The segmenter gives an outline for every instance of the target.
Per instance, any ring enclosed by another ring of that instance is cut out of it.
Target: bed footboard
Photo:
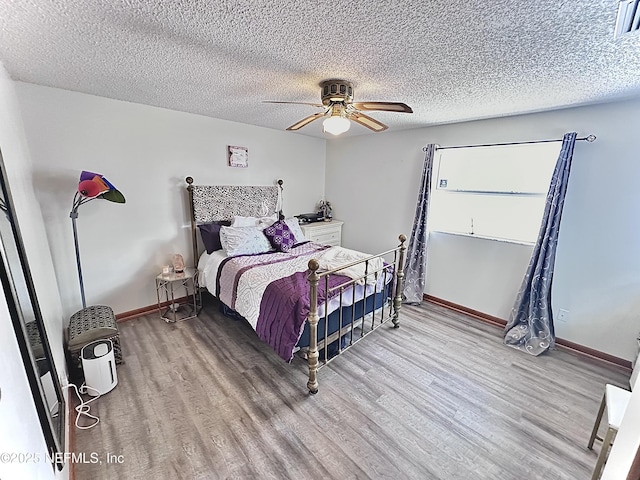
[[[368,334],[389,320],[393,322],[393,328],[399,328],[399,313],[401,308],[404,279],[404,264],[406,248],[406,235],[399,235],[400,245],[394,249],[318,274],[319,264],[315,259],[309,260],[308,267],[311,272],[308,278],[310,307],[307,319],[310,337],[307,357],[309,373],[307,385],[310,394],[316,394],[318,390],[317,370],[331,361],[329,351],[327,311],[325,307],[325,331],[322,337],[323,358],[321,366],[318,336],[318,325],[320,318],[318,311],[318,286],[320,282],[325,281],[325,296],[339,295],[341,305],[344,291],[350,287],[355,293],[355,287],[359,282],[365,284],[365,291],[368,278],[383,276],[383,290],[377,291],[375,285],[373,288],[371,312],[367,312],[367,296],[364,297],[360,315],[356,318],[354,301],[350,319],[343,319],[342,311],[340,311],[337,335],[337,351],[334,355],[340,354]],[[364,275],[334,287],[329,288],[329,276],[339,274],[343,270],[357,265],[364,266]],[[370,267],[375,259],[382,259],[385,255],[393,256],[393,262],[377,268]],[[388,294],[381,305],[376,304],[377,298],[386,291]],[[390,283],[386,281],[387,275],[392,275]]]

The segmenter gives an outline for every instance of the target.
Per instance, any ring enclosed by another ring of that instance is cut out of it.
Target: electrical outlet
[[[557,321],[561,323],[567,323],[569,315],[569,311],[564,309],[560,309],[556,318]]]

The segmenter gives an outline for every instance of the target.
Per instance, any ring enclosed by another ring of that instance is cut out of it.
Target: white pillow
[[[272,247],[269,241],[261,229],[255,226],[237,227],[232,226],[228,227],[224,226],[220,228],[220,236],[221,244],[227,256],[233,256],[247,254],[252,254],[265,253],[271,251]]]
[[[275,214],[274,215],[265,217],[262,217],[258,218],[256,223],[258,227],[262,230],[263,230],[278,221],[278,216],[279,215]]]
[[[274,215],[263,217],[256,217],[234,216],[234,219],[232,223],[232,227],[237,227],[258,226],[262,230],[267,227],[271,225],[278,220],[278,214],[272,214]]]
[[[294,217],[286,218],[285,222],[295,237],[296,243],[300,243],[307,240],[306,239],[299,225],[298,219]]]
[[[236,227],[240,227],[255,226],[256,224],[257,219],[256,217],[234,216],[234,218],[231,226]]]

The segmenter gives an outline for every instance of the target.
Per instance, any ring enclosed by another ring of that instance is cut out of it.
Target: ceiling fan
[[[327,117],[323,123],[323,131],[336,135],[346,132],[350,127],[350,120],[376,132],[387,130],[388,126],[361,112],[364,111],[382,111],[406,113],[413,113],[412,108],[401,102],[353,102],[353,86],[351,82],[337,79],[331,79],[320,82],[322,104],[317,104],[301,102],[269,101],[264,103],[289,104],[297,104],[310,105],[324,110],[309,116],[288,127],[286,130],[295,131],[322,117]]]

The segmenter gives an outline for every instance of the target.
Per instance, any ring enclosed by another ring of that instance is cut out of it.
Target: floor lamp
[[[82,205],[90,201],[100,198],[117,203],[125,203],[125,199],[121,192],[119,191],[102,175],[86,171],[82,171],[80,177],[78,187],[74,197],[70,217],[72,221],[76,259],[83,309],[86,308],[86,304],[79,247],[76,223],[78,216],[78,208]]]

